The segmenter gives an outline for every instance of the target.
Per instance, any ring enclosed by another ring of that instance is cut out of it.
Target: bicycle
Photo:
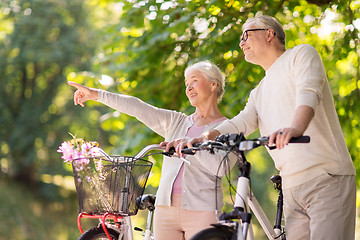
[[[156,154],[161,154],[169,156],[173,155],[174,151],[164,152],[164,147],[155,144],[146,146],[135,157],[121,156],[110,156],[103,152],[103,156],[99,157],[75,159],[72,163],[76,190],[78,198],[79,208],[79,213],[77,223],[81,235],[77,240],[95,240],[99,239],[118,240],[133,240],[132,226],[130,216],[135,216],[140,208],[141,210],[148,209],[148,214],[146,228],[145,230],[135,227],[134,230],[143,232],[143,240],[148,240],[153,239],[152,230],[152,224],[153,212],[155,208],[155,195],[148,194],[143,195],[147,180],[152,167],[152,163],[142,158]],[[100,223],[84,232],[81,223],[81,218],[98,219]],[[153,150],[163,150],[150,154],[146,154]]]
[[[237,182],[236,192],[233,211],[229,213],[222,212],[218,219],[218,223],[209,228],[203,230],[194,235],[190,240],[239,240],[254,239],[254,235],[251,223],[252,214],[250,212],[250,208],[258,220],[267,237],[272,240],[279,239],[286,240],[285,229],[281,224],[282,220],[283,202],[283,196],[281,188],[281,177],[276,175],[271,178],[275,188],[279,193],[277,204],[277,210],[275,223],[273,228],[267,217],[251,190],[250,181],[251,164],[246,159],[245,152],[249,151],[261,146],[267,146],[271,150],[276,147],[268,146],[269,137],[262,137],[246,140],[243,134],[219,135],[214,141],[209,141],[196,145],[192,148],[185,149],[181,152],[185,154],[195,154],[196,151],[208,150],[212,153],[221,150],[227,152],[223,161],[226,161],[229,153],[235,153],[238,159],[237,164],[241,173]],[[309,143],[310,137],[306,136],[290,139],[290,143]]]

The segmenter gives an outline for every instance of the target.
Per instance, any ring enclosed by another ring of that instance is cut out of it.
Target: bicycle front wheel
[[[95,227],[93,228],[92,228],[83,233],[78,239],[79,240],[108,240],[108,238],[105,233],[102,227]],[[108,229],[109,234],[112,240],[118,240],[119,237],[119,233],[112,229]],[[124,240],[123,237],[122,240]]]
[[[192,237],[191,240],[231,240],[232,236],[234,231],[232,229],[228,228],[207,228],[209,229],[205,229],[199,232]]]

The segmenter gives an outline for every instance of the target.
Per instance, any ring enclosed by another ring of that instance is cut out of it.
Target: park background
[[[163,140],[134,118],[119,113],[96,102],[87,102],[85,108],[74,106],[72,100],[74,89],[66,84],[70,80],[88,86],[136,96],[155,106],[182,111],[189,114],[193,111],[185,95],[183,71],[188,64],[201,60],[210,60],[219,66],[226,76],[227,81],[226,92],[219,109],[228,117],[235,116],[245,105],[249,93],[264,75],[262,68],[246,62],[238,44],[242,32],[241,27],[246,19],[257,14],[264,14],[276,17],[283,24],[287,37],[286,48],[305,43],[313,45],[318,51],[324,63],[347,145],[357,170],[357,183],[359,183],[360,163],[360,130],[359,126],[360,106],[360,1],[327,0],[289,1],[280,0],[266,1],[200,0],[196,1],[134,0],[123,1],[101,0],[0,0],[0,224],[0,239],[25,240],[53,239],[58,240],[75,239],[80,235],[76,225],[77,211],[77,202],[71,167],[63,162],[56,150],[61,143],[71,139],[69,132],[88,141],[96,140],[104,150],[112,154],[133,155],[140,149],[149,144],[158,143]],[[273,216],[276,194],[269,179],[276,171],[272,162],[264,148],[248,153],[253,165],[252,178],[252,188],[265,210]],[[146,193],[155,193],[159,181],[162,160],[153,158],[154,166],[146,189]],[[134,218],[134,225],[141,226],[145,221],[144,213]],[[226,210],[230,209],[231,200],[225,187]],[[255,226],[257,239],[265,239],[263,233]],[[231,176],[234,184],[236,173],[235,169]],[[358,191],[357,209],[359,209],[360,197]],[[360,230],[357,226],[357,239],[360,239]]]

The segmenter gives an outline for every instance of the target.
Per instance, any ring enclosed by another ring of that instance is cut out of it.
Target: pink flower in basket
[[[91,142],[87,142],[80,138],[75,138],[74,135],[72,140],[63,142],[59,147],[60,148],[56,151],[63,154],[61,158],[66,162],[71,164],[74,159],[79,159],[80,163],[84,164],[88,164],[89,162],[89,158],[95,157],[101,155],[101,150],[98,146],[98,143],[93,141]]]

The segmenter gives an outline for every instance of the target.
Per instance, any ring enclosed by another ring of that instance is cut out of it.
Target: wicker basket
[[[72,162],[75,184],[79,205],[79,212],[82,212],[94,215],[108,213],[124,215],[136,215],[138,208],[138,204],[135,200],[142,195],[150,172],[153,164],[147,160],[124,156],[112,156],[110,157],[105,157],[85,158],[77,159]]]

